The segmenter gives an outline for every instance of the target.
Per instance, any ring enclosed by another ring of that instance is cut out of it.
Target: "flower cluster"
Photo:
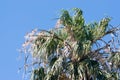
[[[22,51],[25,53],[31,53],[33,45],[34,46],[35,46],[34,42],[37,38],[37,34],[39,33],[37,29],[32,30],[29,34],[28,32],[25,36],[24,35],[25,41],[22,45]]]

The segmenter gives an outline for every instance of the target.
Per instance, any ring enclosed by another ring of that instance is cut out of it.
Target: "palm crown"
[[[83,12],[79,9],[74,7],[73,12],[74,13],[70,13],[66,10],[63,10],[61,15],[57,22],[57,23],[56,27],[50,30],[34,30],[30,33],[26,35],[26,40],[24,44],[23,45],[23,49],[25,52],[25,72],[27,66],[31,72],[32,70],[30,79],[33,80],[97,80],[111,80],[115,79],[116,80],[120,79],[120,71],[119,73],[120,66],[120,62],[119,41],[119,31],[120,29],[117,27],[112,27],[109,23],[111,19],[107,17],[102,19],[100,22],[96,22],[88,24],[85,24],[85,19],[84,21]],[[105,37],[109,37],[109,39],[104,39]],[[31,66],[34,69],[30,69]],[[27,56],[30,55],[29,57]]]

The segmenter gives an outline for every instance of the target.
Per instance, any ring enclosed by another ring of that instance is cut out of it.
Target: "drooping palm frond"
[[[44,70],[44,68],[37,68],[39,69],[35,69],[32,73],[30,80],[44,80],[45,75]]]
[[[61,57],[63,56],[59,57],[59,59],[57,59],[54,63],[52,67],[48,73],[45,78],[45,80],[57,80],[62,71],[62,69],[63,57]]]

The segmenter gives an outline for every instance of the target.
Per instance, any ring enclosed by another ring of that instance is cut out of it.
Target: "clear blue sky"
[[[57,18],[59,13],[61,9],[68,9],[68,10],[75,7],[81,8],[84,12],[84,16],[87,22],[92,22],[96,20],[98,20],[97,21],[106,16],[110,16],[113,18],[111,22],[111,24],[116,25],[120,24],[120,0],[78,0],[0,0],[0,80],[21,80],[21,75],[17,73],[19,67],[22,66],[23,62],[22,60],[20,61],[17,60],[18,56],[19,58],[19,52],[16,50],[18,49],[22,46],[21,45],[24,41],[24,37],[25,33],[30,31],[35,28],[46,29],[50,29],[48,28],[54,27],[56,20],[53,19],[56,18]]]

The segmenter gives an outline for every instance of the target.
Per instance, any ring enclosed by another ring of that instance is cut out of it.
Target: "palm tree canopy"
[[[31,80],[67,80],[65,79],[72,80],[96,80],[94,79],[103,80],[110,80],[114,79],[116,80],[120,79],[120,41],[119,43],[120,35],[120,31],[119,33],[120,28],[118,26],[116,27],[111,26],[109,23],[111,19],[108,16],[100,20],[102,21],[86,24],[84,19],[82,10],[78,8],[74,8],[73,10],[72,8],[72,13],[66,10],[62,10],[62,12],[57,22],[57,23],[56,27],[50,30],[42,30],[38,29],[32,30],[32,32],[27,34],[25,37],[26,39],[25,44],[24,42],[22,51],[23,50],[25,54],[25,66],[26,64],[25,69],[26,72],[26,68],[30,68],[27,70],[31,70]],[[30,69],[33,68],[32,70]]]

